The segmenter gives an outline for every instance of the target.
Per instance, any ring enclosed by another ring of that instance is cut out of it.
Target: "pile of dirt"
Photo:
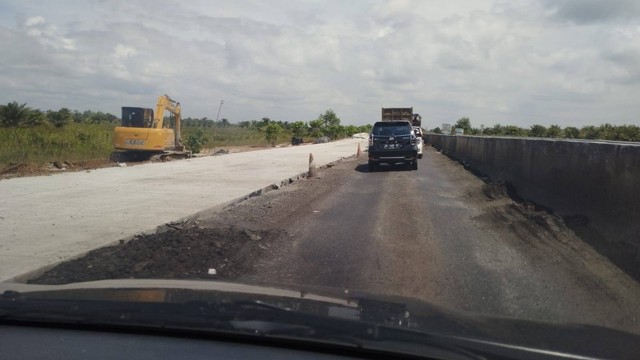
[[[517,201],[519,198],[514,187],[510,182],[503,180],[499,180],[494,182],[490,183],[484,185],[482,189],[483,192],[486,197],[491,200],[495,200],[505,198],[511,198]]]
[[[488,201],[496,201],[502,199],[511,200],[508,202],[501,202],[497,208],[491,209],[495,213],[500,213],[501,221],[512,225],[518,223],[521,228],[534,226],[538,226],[538,230],[544,229],[551,234],[556,233],[562,233],[568,231],[562,217],[555,215],[552,210],[523,199],[518,195],[513,184],[505,180],[499,180],[482,185],[482,192]],[[531,228],[533,232],[536,229]]]
[[[203,228],[195,226],[182,229],[172,229],[158,234],[140,235],[127,242],[122,241],[117,245],[96,249],[77,259],[62,263],[36,278],[29,280],[28,283],[43,284],[61,284],[109,279],[143,278],[148,279],[228,279],[251,272],[255,261],[262,251],[268,249],[272,240],[276,234],[270,231],[252,231],[234,228]]]

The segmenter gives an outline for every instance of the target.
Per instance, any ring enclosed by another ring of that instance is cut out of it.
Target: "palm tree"
[[[46,114],[49,120],[56,128],[61,128],[65,126],[72,121],[73,116],[70,110],[66,108],[62,108],[58,111],[50,111]]]
[[[14,101],[6,105],[0,106],[0,124],[5,127],[13,127],[18,126],[22,124],[26,121],[31,110],[25,103],[21,105]]]
[[[268,126],[271,122],[270,118],[268,117],[263,117],[260,122],[259,127],[263,127]]]

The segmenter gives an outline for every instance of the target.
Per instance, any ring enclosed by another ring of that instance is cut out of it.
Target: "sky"
[[[121,106],[154,107],[157,96],[166,93],[181,103],[184,117],[215,119],[222,99],[221,117],[236,122],[266,118],[285,121],[311,121],[331,107],[345,124],[362,125],[378,121],[381,107],[410,107],[422,115],[424,128],[433,128],[468,116],[473,126],[512,125],[528,127],[534,124],[570,126],[598,125],[603,123],[640,125],[640,2],[634,0],[449,0],[334,1],[290,0],[179,1],[165,0],[119,1],[67,0],[45,1],[0,1],[0,104],[16,101],[42,110],[63,108],[109,112],[119,116]]]

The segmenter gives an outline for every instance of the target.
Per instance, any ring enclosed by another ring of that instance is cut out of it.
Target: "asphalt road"
[[[380,294],[415,297],[452,309],[480,314],[504,316],[553,322],[594,324],[640,333],[640,285],[574,235],[560,219],[526,205],[515,203],[508,197],[488,191],[495,199],[487,197],[485,183],[459,165],[432,149],[427,149],[417,172],[396,167],[369,174],[365,156],[346,161],[321,173],[320,177],[248,202],[218,219],[224,223],[235,222],[236,226],[277,229],[286,233],[264,252],[255,266],[255,271],[240,278],[244,281],[272,284],[294,284],[358,289]]]

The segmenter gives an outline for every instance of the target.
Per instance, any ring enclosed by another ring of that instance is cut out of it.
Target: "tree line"
[[[332,109],[328,109],[316,119],[308,121],[297,121],[293,122],[273,120],[268,117],[264,117],[260,120],[243,121],[236,123],[232,123],[226,118],[216,121],[204,117],[199,119],[188,117],[182,120],[182,127],[193,128],[234,127],[258,130],[264,132],[270,139],[278,136],[283,133],[288,133],[296,137],[311,137],[316,138],[326,136],[332,139],[339,139],[351,136],[356,133],[369,132],[371,128],[370,124],[362,126],[346,125],[341,125],[341,120]],[[0,105],[0,127],[32,127],[50,125],[60,128],[72,123],[105,123],[116,124],[120,121],[118,117],[109,113],[89,111],[82,112],[66,108],[62,108],[56,111],[51,110],[45,111],[28,107],[26,103],[20,104],[14,101],[4,105]],[[170,117],[165,117],[167,124],[174,122]]]
[[[339,139],[352,136],[353,134],[370,131],[372,126],[371,124],[361,126],[349,125],[341,125],[341,120],[332,109],[328,109],[314,120],[306,121],[299,121],[291,122],[287,121],[273,120],[268,117],[264,117],[260,120],[243,121],[236,123],[232,123],[225,119],[217,121],[210,120],[205,117],[201,119],[185,118],[182,123],[184,127],[208,128],[215,127],[234,127],[257,130],[265,133],[266,140],[274,140],[283,133],[291,134],[293,137],[300,138],[308,137],[317,138],[325,136],[331,139]]]
[[[14,101],[4,105],[0,105],[0,127],[34,127],[38,126],[51,125],[58,128],[62,128],[71,123],[116,123],[119,119],[114,115],[108,113],[88,111],[81,112],[69,110],[68,108],[62,108],[56,111],[51,110],[45,111],[28,107],[26,103],[20,104]]]
[[[556,125],[545,126],[538,124],[525,128],[512,125],[503,125],[497,124],[491,127],[477,128],[472,126],[469,117],[463,117],[458,120],[451,130],[451,134],[455,134],[455,128],[459,128],[464,129],[464,135],[489,136],[503,136],[526,137],[551,138],[581,139],[623,141],[640,142],[640,127],[635,125],[620,125],[604,124],[597,126],[590,125],[579,128],[571,126],[563,127]],[[430,131],[436,133],[443,133],[442,129],[436,127]]]

